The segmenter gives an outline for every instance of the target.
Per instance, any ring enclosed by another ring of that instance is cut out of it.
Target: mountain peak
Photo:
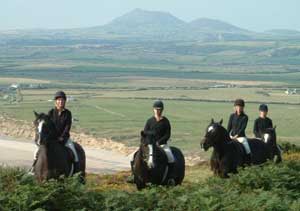
[[[238,33],[244,32],[242,33],[248,32],[247,30],[243,29],[228,23],[219,20],[206,18],[199,18],[189,23],[189,25],[193,28],[198,28],[202,30],[200,31],[209,31],[233,33],[240,32]]]
[[[161,25],[165,24],[180,25],[185,23],[185,22],[170,14],[171,13],[156,11],[151,11],[145,10],[138,8],[135,9],[113,20],[110,24],[124,24],[128,26],[135,26],[143,24],[148,25]]]

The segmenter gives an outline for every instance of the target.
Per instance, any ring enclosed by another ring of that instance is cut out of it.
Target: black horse
[[[224,178],[228,177],[228,173],[237,173],[237,168],[240,166],[244,166],[248,164],[252,164],[256,165],[261,164],[265,162],[269,159],[273,159],[275,154],[277,156],[276,134],[270,129],[267,134],[268,138],[264,141],[257,139],[247,139],[252,153],[251,163],[249,163],[246,157],[246,153],[245,149],[243,145],[237,141],[231,139],[228,132],[222,125],[222,119],[220,122],[216,122],[212,119],[211,123],[207,128],[206,133],[200,145],[206,151],[211,147],[213,147],[213,151],[210,162],[211,168],[214,172],[214,174]]]
[[[134,182],[139,190],[146,187],[146,183],[156,184],[157,185],[177,185],[181,184],[184,178],[185,172],[185,162],[184,157],[182,153],[179,149],[175,147],[171,147],[172,152],[175,158],[174,166],[170,172],[169,170],[168,163],[168,159],[163,149],[159,146],[157,144],[154,138],[154,134],[152,132],[142,131],[141,134],[141,143],[139,149],[135,155],[133,164],[132,169],[134,177]],[[173,184],[169,181],[173,181]]]
[[[276,130],[276,126],[272,128],[268,128],[263,132],[262,136],[263,138],[262,140],[268,145],[269,155],[269,159],[273,160],[276,163],[278,163],[282,161],[281,151],[278,145],[277,146]]]
[[[54,124],[49,117],[49,116],[43,113],[37,114],[39,113],[34,112],[36,118],[34,122],[36,134],[35,137],[35,141],[39,148],[36,162],[33,168],[34,174],[38,181],[43,181],[52,178],[56,179],[62,175],[67,176],[71,176],[76,173],[80,172],[80,177],[82,182],[84,182],[85,175],[86,161],[85,153],[82,147],[78,144],[74,143],[79,159],[79,168],[74,169],[74,158],[73,154],[70,149],[59,143],[56,128]]]

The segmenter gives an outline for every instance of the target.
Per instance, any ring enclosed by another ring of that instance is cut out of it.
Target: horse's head
[[[227,138],[228,134],[226,130],[222,125],[223,120],[222,120],[219,122],[214,122],[214,120],[212,119],[206,130],[205,135],[201,142],[200,143],[201,148],[203,148],[206,152],[210,147],[214,147],[215,146],[221,141],[227,140]]]
[[[140,148],[143,154],[143,158],[145,162],[146,162],[149,169],[153,168],[155,167],[155,163],[154,158],[155,160],[156,146],[155,135],[153,131],[141,131],[141,146]]]
[[[263,136],[263,141],[267,144],[272,145],[270,146],[275,146],[276,144],[276,126],[272,128],[268,128],[264,131]]]
[[[46,145],[49,141],[53,141],[57,136],[56,129],[53,122],[51,120],[48,115],[44,113],[40,113],[40,114],[34,111],[35,119],[33,123],[35,127],[35,143],[38,145]]]

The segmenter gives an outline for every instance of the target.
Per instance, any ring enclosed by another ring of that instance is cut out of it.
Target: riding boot
[[[250,154],[246,154],[246,157],[245,162],[247,165],[251,165],[252,161],[252,153],[248,153]]]
[[[168,185],[173,186],[176,184],[175,179],[175,175],[176,177],[175,172],[175,163],[169,163],[168,166],[168,173],[169,171],[168,176]]]
[[[74,162],[73,165],[74,165],[74,169],[73,173],[76,173],[80,171],[80,166],[79,162]]]
[[[127,183],[134,183],[133,167],[134,162],[132,161],[130,161],[131,169],[131,174],[126,180]]]

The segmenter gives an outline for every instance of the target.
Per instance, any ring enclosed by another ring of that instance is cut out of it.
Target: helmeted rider
[[[265,131],[268,128],[273,128],[273,124],[271,119],[267,117],[268,111],[268,106],[265,104],[261,104],[259,107],[259,116],[254,122],[253,132],[256,138],[258,138],[262,139]]]
[[[172,172],[174,168],[174,163],[175,161],[174,156],[170,148],[167,144],[170,138],[171,134],[171,126],[169,121],[166,117],[162,115],[164,109],[164,105],[162,101],[160,100],[156,100],[153,105],[153,109],[154,115],[150,118],[147,121],[144,127],[144,131],[151,131],[154,133],[154,137],[158,145],[162,147],[162,148],[165,152],[168,159],[168,162],[169,172]],[[133,161],[135,153],[134,152],[131,162],[131,167],[133,167]],[[128,182],[133,182],[133,177],[131,176],[128,180]],[[169,182],[171,183],[175,183],[172,178]]]
[[[59,91],[54,94],[55,107],[48,112],[49,117],[53,122],[56,128],[58,135],[58,142],[69,148],[73,152],[74,156],[74,170],[76,171],[79,167],[79,159],[74,144],[70,138],[70,131],[72,124],[72,114],[66,107],[67,96],[66,95],[63,91]],[[37,150],[34,156],[35,162],[37,158],[37,156],[38,150]]]
[[[266,129],[271,128],[273,128],[273,123],[271,119],[267,117],[268,113],[268,106],[265,104],[261,104],[259,107],[259,117],[255,120],[253,130],[253,132],[256,138],[263,140],[264,137],[263,137],[266,130]],[[277,146],[278,154],[282,154],[282,151],[278,144]]]
[[[170,138],[171,134],[171,126],[169,121],[166,117],[162,115],[164,109],[164,105],[162,101],[158,100],[154,102],[153,106],[154,116],[148,119],[145,125],[144,130],[145,131],[152,131],[154,132],[154,136],[157,143],[159,145],[163,148],[168,158],[168,162],[172,165],[174,162],[174,157],[172,152],[170,148],[167,144]]]
[[[243,144],[244,147],[247,155],[246,160],[249,164],[251,161],[251,150],[248,142],[246,136],[245,132],[247,125],[248,121],[248,117],[245,113],[244,111],[245,103],[243,99],[236,99],[234,103],[234,110],[235,112],[231,114],[229,120],[227,128],[228,131],[232,140],[236,140]]]

